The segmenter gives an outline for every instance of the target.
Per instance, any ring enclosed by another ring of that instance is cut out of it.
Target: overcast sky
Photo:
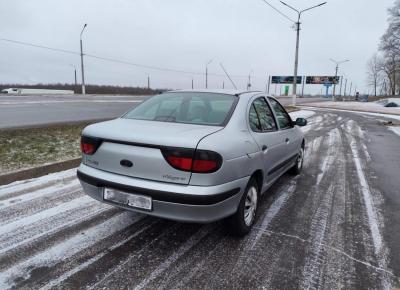
[[[89,23],[84,35],[84,51],[89,54],[141,64],[192,72],[204,73],[207,61],[214,60],[209,66],[209,74],[224,74],[219,65],[221,61],[231,75],[245,76],[252,72],[253,89],[264,89],[268,75],[293,75],[295,33],[290,22],[259,0],[62,0],[0,0],[0,38],[16,40],[79,52],[79,35],[84,23]],[[377,49],[380,37],[384,32],[387,25],[387,10],[395,0],[328,0],[328,4],[303,14],[300,48],[299,75],[333,75],[335,66],[329,59],[352,59],[344,65],[339,70],[363,92],[367,92],[366,80],[366,62]],[[73,69],[70,64],[76,65],[80,75],[80,59],[78,55],[66,54],[0,41],[0,83],[73,83]],[[115,63],[85,57],[86,83],[140,86],[147,86],[147,76],[150,75],[152,88],[190,88],[192,77],[196,88],[205,87],[205,75],[166,72]],[[209,88],[221,88],[224,80],[226,88],[232,88],[226,77],[209,75]],[[319,0],[286,0],[290,4],[301,9],[320,3]],[[296,14],[285,7],[277,0],[269,2],[294,19]],[[234,77],[238,87],[246,88],[247,78]],[[306,86],[306,92],[319,92],[322,86]]]

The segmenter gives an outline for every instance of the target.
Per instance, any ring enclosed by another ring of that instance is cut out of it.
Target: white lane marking
[[[0,201],[0,210],[12,206],[25,202],[33,200],[51,194],[52,197],[56,196],[63,193],[68,190],[71,191],[79,189],[79,180],[75,179],[66,184],[59,183],[52,186],[37,190],[32,192],[28,192],[22,195],[21,195],[3,200]]]
[[[22,181],[18,181],[4,186],[0,186],[0,197],[6,195],[35,187],[47,184],[48,183],[54,183],[61,182],[65,179],[76,175],[77,168],[50,174],[37,178]]]
[[[100,241],[107,238],[116,233],[126,228],[143,218],[143,216],[138,214],[134,216],[129,212],[124,212],[116,216],[83,232],[79,233],[68,239],[49,248],[42,252],[30,257],[26,260],[7,269],[7,270],[0,273],[0,289],[16,286],[14,280],[19,277],[23,277],[25,279],[30,279],[31,271],[38,267],[44,266],[51,267],[61,261],[69,258],[81,251],[91,247]]]
[[[29,216],[23,217],[25,218],[18,219],[12,222],[7,221],[0,225],[0,235],[4,235],[8,232],[14,231],[15,229],[20,228],[52,216],[77,208],[79,206],[83,206],[86,204],[95,203],[98,202],[88,196],[84,196],[71,200],[72,201],[62,203],[54,207],[39,212]]]
[[[381,235],[379,230],[378,221],[374,206],[372,200],[372,198],[369,186],[364,173],[362,167],[359,155],[357,149],[356,143],[349,140],[355,166],[356,166],[356,171],[359,179],[365,205],[366,206],[368,219],[376,254],[380,254],[382,247],[382,241],[383,239]]]
[[[199,243],[201,239],[202,239],[216,227],[211,225],[212,226],[206,225],[208,226],[203,226],[200,230],[193,235],[170,256],[162,263],[146,278],[139,284],[132,289],[138,290],[145,288],[151,282],[157,278],[167,269],[182,256],[188,252],[191,248]]]
[[[395,276],[393,273],[384,268],[378,267],[371,264],[365,261],[358,259],[339,249],[335,247],[328,245],[324,243],[320,243],[320,246],[323,247],[327,250],[334,251],[358,263],[362,264],[375,270],[379,272],[383,272],[392,276],[396,278],[400,279],[400,277]],[[281,236],[298,240],[303,243],[313,243],[313,241],[307,240],[295,235],[287,234],[282,232],[278,232],[267,230],[263,230],[263,234],[270,236],[277,235]]]
[[[297,186],[297,180],[291,180],[288,186],[285,186],[278,197],[271,205],[268,209],[266,214],[263,219],[260,226],[258,227],[261,229],[267,229],[271,222],[278,213],[283,206],[292,195],[294,192]],[[262,231],[257,231],[256,235],[252,242],[249,249],[253,249],[256,245],[262,235]]]
[[[380,268],[387,269],[387,262],[385,258],[386,254],[386,250],[383,243],[383,238],[380,232],[378,218],[374,204],[372,196],[368,182],[363,170],[360,156],[359,156],[357,144],[355,139],[351,133],[347,133],[347,137],[349,141],[352,154],[352,158],[356,167],[356,170],[359,181],[362,194],[367,213],[368,222],[371,234],[374,247],[375,254]],[[391,289],[391,284],[386,277],[382,277],[382,288],[387,289]],[[347,124],[353,129],[358,125],[353,122]],[[353,132],[354,130],[349,131]]]
[[[127,243],[133,239],[137,236],[141,234],[153,225],[156,222],[153,222],[139,230],[132,235],[125,239],[110,247],[81,264],[80,264],[62,275],[56,279],[50,281],[44,286],[39,289],[44,290],[50,289],[58,285],[72,276],[96,262],[112,251],[122,246]]]

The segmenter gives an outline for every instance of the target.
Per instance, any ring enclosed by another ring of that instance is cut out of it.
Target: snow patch
[[[315,115],[315,112],[306,110],[298,110],[300,111],[296,111],[289,113],[289,114],[293,121],[294,121],[298,118],[303,118],[307,119]]]
[[[389,131],[390,130],[399,136],[400,136],[400,127],[388,127]]]

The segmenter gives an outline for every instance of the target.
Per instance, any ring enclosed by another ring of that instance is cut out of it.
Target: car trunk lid
[[[95,138],[100,141],[99,146],[93,155],[84,155],[84,163],[89,166],[113,173],[139,178],[164,182],[183,184],[189,184],[191,173],[173,168],[166,160],[163,154],[163,149],[180,148],[195,150],[200,140],[204,137],[214,133],[221,129],[222,127],[174,123],[125,119],[121,119],[95,124],[85,128],[83,135]]]

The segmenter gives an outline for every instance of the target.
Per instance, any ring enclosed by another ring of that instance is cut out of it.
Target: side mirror
[[[304,118],[297,118],[295,124],[296,125],[302,127],[307,125],[307,120]]]

